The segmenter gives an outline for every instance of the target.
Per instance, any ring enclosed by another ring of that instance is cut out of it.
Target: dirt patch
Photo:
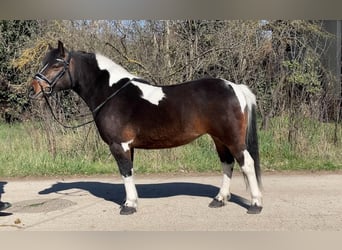
[[[12,207],[6,210],[6,212],[13,213],[34,213],[49,212],[63,209],[72,206],[76,205],[77,203],[69,200],[63,199],[36,199],[32,200],[26,200],[18,202],[12,204]]]

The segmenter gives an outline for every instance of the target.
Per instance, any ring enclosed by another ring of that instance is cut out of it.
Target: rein
[[[88,121],[80,124],[79,125],[71,126],[63,124],[61,121],[59,121],[55,114],[51,105],[48,99],[47,95],[44,94],[43,96],[52,115],[55,121],[63,127],[69,129],[75,129],[89,124],[95,121],[94,120],[94,119]]]
[[[131,80],[129,80],[122,86],[117,90],[109,96],[92,111],[92,114],[94,118],[90,120],[80,124],[73,126],[66,125],[59,121],[55,114],[51,105],[46,94],[43,95],[49,109],[55,121],[61,125],[63,127],[69,129],[75,129],[89,124],[95,121],[95,118],[102,107],[105,106],[106,103],[115,96],[133,80],[132,78]]]
[[[136,79],[133,79],[129,80],[122,86],[112,94],[109,96],[101,103],[92,111],[93,116],[95,117],[102,107],[112,98],[116,95],[124,88],[130,83],[131,83],[132,80],[134,80]]]

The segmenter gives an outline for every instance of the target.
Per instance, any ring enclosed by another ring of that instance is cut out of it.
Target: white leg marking
[[[122,142],[121,145],[124,151],[127,152],[129,149],[130,151],[130,148],[129,143],[130,145],[133,141],[133,139],[130,140],[126,142]]]
[[[125,205],[131,207],[137,207],[138,196],[133,177],[133,174],[132,176],[126,177],[122,176],[123,178],[126,194],[126,200]]]
[[[249,185],[252,198],[252,205],[262,206],[262,196],[260,191],[258,185],[254,168],[254,161],[247,150],[244,150],[243,155],[244,153],[244,164],[241,168],[244,174],[246,175]]]
[[[132,85],[133,84],[139,88],[142,92],[143,93],[142,98],[146,100],[155,105],[158,105],[161,100],[166,97],[164,91],[163,93],[162,87],[154,86],[138,82],[134,81],[132,81]]]
[[[232,175],[232,170],[234,165],[234,161],[232,164],[222,163],[223,173],[223,175],[222,184],[218,194],[216,197],[217,200],[220,201],[226,202],[230,197],[230,183]]]
[[[109,86],[111,86],[116,83],[120,80],[124,78],[130,78],[128,79],[136,78],[136,76],[135,76],[130,73],[125,69],[119,65],[114,62],[110,59],[100,54],[95,54],[98,65],[98,67],[102,70],[107,70],[110,76],[109,81]]]

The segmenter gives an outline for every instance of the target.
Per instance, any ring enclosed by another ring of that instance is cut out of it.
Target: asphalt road
[[[242,176],[238,173],[234,173],[231,187],[232,199],[226,206],[219,208],[209,208],[208,205],[216,194],[221,183],[221,175],[166,175],[136,176],[137,189],[140,198],[138,212],[128,216],[119,215],[120,204],[124,199],[124,191],[121,178],[117,176],[97,177],[31,179],[0,179],[0,190],[3,189],[2,200],[12,202],[12,207],[0,213],[0,231],[13,231],[18,230],[37,231],[103,231],[166,231],[279,231],[340,231],[342,227],[342,172],[336,173],[268,173],[263,176],[264,190],[263,194],[264,208],[260,215],[251,215],[246,213],[249,202],[249,194],[246,190]]]

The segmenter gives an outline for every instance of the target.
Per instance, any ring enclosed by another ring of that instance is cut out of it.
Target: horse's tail
[[[244,85],[241,85],[241,88],[246,100],[248,113],[248,122],[246,134],[246,142],[247,150],[250,154],[254,161],[254,167],[257,180],[260,189],[261,187],[262,189],[261,174],[259,155],[259,150],[257,130],[256,107],[256,97],[248,87]]]
[[[249,123],[247,131],[246,144],[247,142],[247,149],[251,155],[254,161],[254,165],[257,181],[260,189],[261,187],[262,189],[261,174],[260,163],[259,156],[259,152],[258,137],[257,133],[256,114],[256,105],[253,105],[251,110]]]

